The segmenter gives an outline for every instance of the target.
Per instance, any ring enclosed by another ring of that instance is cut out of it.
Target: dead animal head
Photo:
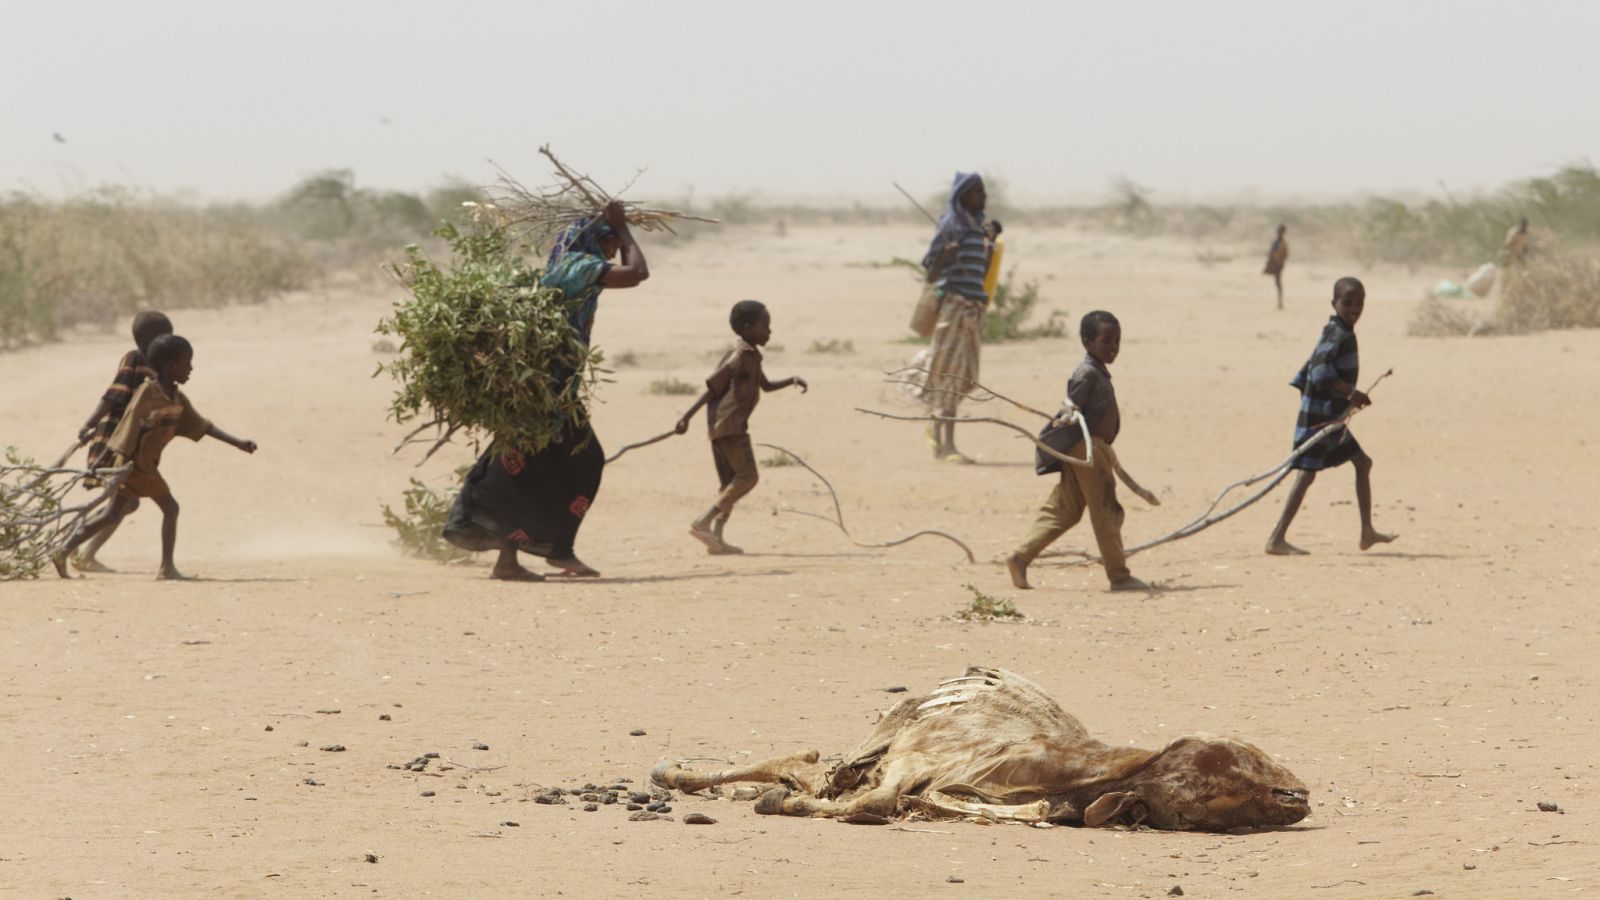
[[[1297,823],[1309,814],[1308,789],[1295,775],[1252,744],[1232,739],[1193,734],[1175,741],[1124,776],[1106,785],[1109,789],[1084,810],[1083,823],[1091,827],[1114,824],[1145,824],[1159,829],[1216,831],[1281,827]]]

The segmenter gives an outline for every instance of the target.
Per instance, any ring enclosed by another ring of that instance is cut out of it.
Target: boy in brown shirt
[[[1125,513],[1116,496],[1115,458],[1111,446],[1120,431],[1120,414],[1108,367],[1120,353],[1121,325],[1112,313],[1097,310],[1084,315],[1080,325],[1080,339],[1088,353],[1068,381],[1068,401],[1081,412],[1090,432],[1086,434],[1074,423],[1050,427],[1039,439],[1056,451],[1083,460],[1087,442],[1092,442],[1094,462],[1093,469],[1065,465],[1055,458],[1039,452],[1037,470],[1040,475],[1060,472],[1060,480],[1040,510],[1038,517],[1023,542],[1005,562],[1015,588],[1030,589],[1026,568],[1050,544],[1079,522],[1087,510],[1111,590],[1148,590],[1148,585],[1130,574],[1120,532]]]
[[[118,466],[127,465],[131,468],[111,504],[94,518],[51,557],[60,577],[69,578],[65,563],[73,550],[105,529],[113,527],[137,505],[139,498],[149,498],[162,510],[162,559],[158,580],[183,579],[173,561],[179,507],[159,470],[162,451],[175,437],[182,436],[197,441],[208,435],[252,454],[257,448],[255,442],[232,437],[199,414],[177,386],[187,382],[192,372],[193,350],[187,339],[171,334],[156,338],[149,347],[148,363],[157,378],[143,382],[134,392],[121,419],[108,444]]]
[[[771,317],[765,306],[756,300],[743,300],[733,306],[729,323],[739,339],[706,381],[707,389],[676,425],[677,434],[685,433],[694,414],[706,405],[713,456],[722,490],[715,504],[691,524],[690,534],[705,545],[713,555],[743,553],[742,549],[725,543],[721,534],[735,503],[757,485],[759,476],[747,423],[762,393],[797,385],[804,394],[809,387],[800,376],[774,382],[768,381],[762,371],[760,347],[767,344],[771,336]]]

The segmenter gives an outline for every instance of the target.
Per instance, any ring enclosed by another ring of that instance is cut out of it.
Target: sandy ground
[[[262,445],[253,458],[215,442],[174,445],[164,468],[183,506],[178,565],[204,581],[155,584],[159,515],[142,509],[103,554],[122,574],[1,585],[0,792],[0,896],[231,896],[1164,896],[1361,897],[1562,895],[1599,888],[1596,618],[1587,612],[1600,566],[1596,514],[1600,332],[1433,341],[1404,336],[1426,272],[1368,271],[1363,380],[1395,367],[1355,429],[1374,459],[1377,521],[1401,540],[1362,554],[1348,468],[1318,480],[1291,537],[1314,554],[1289,560],[1260,553],[1282,494],[1201,536],[1134,558],[1134,573],[1163,586],[1149,597],[1107,594],[1100,571],[1040,562],[1034,592],[1013,591],[999,565],[1051,485],[1031,473],[1029,448],[999,429],[964,428],[960,442],[983,463],[962,468],[933,462],[917,426],[867,419],[853,406],[903,407],[877,374],[911,355],[901,336],[916,290],[905,272],[860,264],[921,251],[920,229],[756,229],[652,249],[653,280],[604,297],[596,338],[614,357],[632,351],[597,411],[598,434],[613,448],[668,428],[689,399],[647,393],[659,377],[700,381],[726,340],[725,309],[745,295],[766,299],[776,315],[769,375],[804,374],[813,390],[767,395],[754,419],[755,437],[797,450],[837,484],[851,528],[868,541],[937,526],[965,536],[981,563],[936,540],[881,552],[856,549],[828,524],[777,510],[827,508],[827,498],[801,468],[769,468],[728,529],[749,556],[709,558],[685,531],[715,487],[709,449],[701,433],[633,453],[609,469],[578,548],[607,577],[591,584],[508,585],[488,581],[486,560],[455,568],[401,558],[388,545],[378,505],[397,501],[416,457],[395,457],[371,330],[393,292],[374,282],[247,308],[173,314],[198,351],[189,396],[221,425]],[[1192,730],[1238,735],[1276,754],[1313,788],[1313,817],[1284,832],[1230,836],[938,823],[910,831],[756,816],[747,803],[684,797],[673,813],[708,812],[717,826],[628,822],[622,808],[532,805],[533,786],[644,779],[662,757],[752,758],[809,747],[843,753],[863,737],[897,684],[920,690],[972,663],[1001,664],[1037,681],[1104,739],[1152,747]],[[1337,262],[1291,262],[1288,311],[1276,312],[1255,251],[1203,266],[1190,244],[1013,228],[1008,256],[1043,285],[1046,308],[1115,310],[1124,323],[1123,355],[1113,369],[1123,410],[1122,462],[1164,500],[1158,510],[1125,496],[1130,544],[1186,521],[1225,483],[1273,465],[1286,453],[1297,397],[1286,384],[1318,336]],[[53,457],[91,406],[126,341],[102,336],[0,356],[0,441]],[[1071,337],[987,348],[984,379],[1039,406],[1053,403],[1082,352]],[[982,626],[947,619],[972,599],[966,585],[1016,601],[1033,623]],[[437,778],[389,769],[428,750],[459,765]],[[813,340],[853,340],[852,354],[808,353]],[[421,471],[442,485],[464,448]],[[1086,526],[1061,546],[1090,544]]]

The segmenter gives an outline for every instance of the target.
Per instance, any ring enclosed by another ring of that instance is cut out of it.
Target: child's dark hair
[[[192,345],[185,338],[172,334],[157,336],[151,343],[148,354],[148,365],[159,374],[165,365],[193,354]]]
[[[731,309],[729,321],[733,331],[740,334],[749,326],[760,319],[763,315],[767,314],[767,309],[764,304],[759,301],[747,299],[737,302]]]
[[[1109,312],[1101,310],[1094,310],[1084,315],[1080,323],[1080,339],[1085,345],[1097,338],[1103,326],[1119,326],[1120,322],[1114,315]]]
[[[1340,279],[1334,284],[1332,302],[1336,303],[1347,297],[1358,297],[1364,300],[1365,296],[1365,289],[1363,283],[1358,278],[1347,276]]]
[[[137,347],[145,354],[149,354],[153,340],[165,335],[173,334],[173,325],[164,313],[157,311],[141,311],[132,319],[132,334]]]

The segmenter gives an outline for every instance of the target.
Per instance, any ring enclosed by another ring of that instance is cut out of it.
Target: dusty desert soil
[[[1274,897],[1560,895],[1600,887],[1595,578],[1600,333],[1424,341],[1403,330],[1426,273],[1372,270],[1362,335],[1365,378],[1396,368],[1355,428],[1374,459],[1378,525],[1402,534],[1393,546],[1360,553],[1349,469],[1318,481],[1292,537],[1314,555],[1271,559],[1260,552],[1280,496],[1198,537],[1134,558],[1134,572],[1162,587],[1148,597],[1107,594],[1099,571],[1041,562],[1034,592],[1013,591],[995,560],[1018,540],[1050,483],[1031,474],[1028,448],[999,429],[963,429],[960,440],[984,464],[959,468],[930,460],[918,426],[867,419],[851,407],[904,408],[877,374],[911,355],[901,336],[916,289],[904,272],[858,265],[920,251],[925,234],[903,229],[794,229],[782,240],[763,227],[651,250],[655,276],[644,288],[605,296],[596,338],[615,356],[632,351],[597,411],[598,434],[613,447],[666,429],[689,400],[646,393],[655,378],[701,379],[726,339],[725,309],[745,295],[766,299],[776,314],[768,374],[807,376],[812,392],[769,394],[755,416],[755,437],[799,451],[837,484],[852,528],[871,541],[931,525],[965,536],[981,563],[932,540],[885,552],[858,551],[827,524],[776,510],[826,508],[826,497],[800,468],[769,468],[729,528],[748,556],[709,558],[684,532],[715,486],[708,446],[698,433],[632,454],[609,469],[578,549],[607,576],[596,583],[516,585],[489,582],[485,560],[453,569],[397,556],[378,517],[416,471],[389,451],[401,429],[386,420],[371,331],[391,292],[375,281],[250,308],[174,314],[198,350],[189,394],[201,410],[263,448],[251,458],[213,441],[173,447],[164,468],[184,506],[178,560],[197,582],[155,584],[159,515],[143,509],[105,551],[118,575],[0,585],[2,637],[0,895],[15,896],[1104,896]],[[539,786],[644,778],[662,757],[750,758],[808,747],[843,753],[863,737],[897,684],[920,690],[972,663],[1007,666],[1037,681],[1104,739],[1152,747],[1191,730],[1238,735],[1276,754],[1313,788],[1313,817],[1280,833],[1215,835],[918,823],[913,831],[756,816],[748,803],[682,797],[672,813],[708,812],[718,825],[627,821],[624,811],[527,803]],[[1253,247],[1230,263],[1202,265],[1189,244],[1014,228],[1008,253],[1072,319],[1097,306],[1121,316],[1126,340],[1114,373],[1123,408],[1122,462],[1164,500],[1158,510],[1125,496],[1130,543],[1184,522],[1225,483],[1274,464],[1286,451],[1297,398],[1286,382],[1315,341],[1339,263],[1295,261],[1288,272],[1289,310],[1276,313]],[[0,357],[0,441],[53,457],[92,404],[125,341],[97,336]],[[1071,338],[989,347],[984,379],[1039,406],[1053,404],[1080,352]],[[967,583],[1020,605],[1032,624],[967,624],[946,618],[971,600]],[[436,778],[389,768],[430,750],[458,765]],[[854,354],[807,353],[813,340],[851,339]],[[467,450],[421,470],[442,485]]]

